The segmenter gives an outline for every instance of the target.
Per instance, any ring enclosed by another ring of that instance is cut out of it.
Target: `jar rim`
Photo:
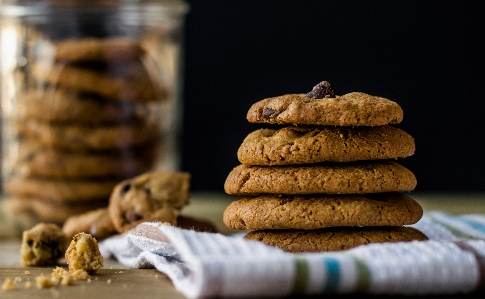
[[[7,0],[0,3],[0,15],[8,17],[19,17],[40,15],[57,14],[64,10],[76,9],[80,13],[84,12],[110,10],[119,8],[131,11],[145,11],[168,14],[177,16],[186,14],[189,9],[189,5],[183,0],[76,0],[60,1],[44,0]]]

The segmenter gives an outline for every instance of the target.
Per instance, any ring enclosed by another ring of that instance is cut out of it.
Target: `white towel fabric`
[[[346,293],[391,294],[407,295],[468,293],[481,288],[485,278],[485,215],[474,214],[455,216],[438,211],[426,212],[421,220],[413,226],[428,236],[429,241],[371,244],[344,251],[320,253],[293,254],[252,241],[245,240],[240,236],[225,236],[221,234],[196,232],[158,223],[143,223],[130,232],[100,242],[100,249],[105,259],[114,256],[124,265],[135,268],[155,268],[169,276],[178,291],[190,298],[197,298],[217,296],[283,296],[291,294]]]

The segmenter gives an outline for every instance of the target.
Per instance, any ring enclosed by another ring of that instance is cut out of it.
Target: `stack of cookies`
[[[315,252],[343,250],[370,243],[410,241],[427,239],[426,235],[406,225],[415,224],[422,216],[423,210],[417,202],[402,193],[412,191],[418,183],[413,173],[395,160],[411,156],[415,150],[414,140],[410,135],[393,125],[402,122],[403,112],[398,104],[387,99],[357,92],[336,96],[327,81],[323,81],[306,94],[290,94],[262,100],[251,107],[247,115],[249,122],[277,125],[276,129],[261,129],[251,133],[246,137],[238,151],[238,159],[242,164],[234,168],[227,177],[224,187],[227,194],[247,196],[231,203],[224,212],[223,221],[229,228],[249,231],[244,238],[258,241],[291,252]]]
[[[106,206],[114,186],[121,181],[152,169],[153,164],[156,159],[160,132],[157,110],[167,97],[168,93],[161,80],[145,67],[148,57],[138,41],[122,38],[86,38],[77,40],[66,40],[42,46],[38,53],[33,53],[32,64],[26,65],[30,77],[26,78],[26,89],[19,94],[16,111],[9,119],[12,132],[4,132],[8,136],[12,136],[16,139],[7,141],[10,147],[6,152],[9,156],[4,158],[7,162],[4,172],[5,188],[10,197],[6,206],[15,212],[26,212],[32,214],[36,220],[61,223],[71,215]]]

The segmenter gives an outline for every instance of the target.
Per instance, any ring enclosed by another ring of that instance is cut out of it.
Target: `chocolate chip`
[[[262,116],[267,118],[272,117],[274,117],[280,114],[282,112],[274,109],[265,107],[263,110],[262,115]]]
[[[121,188],[120,193],[122,197],[127,192],[130,190],[131,186],[131,183],[130,185],[129,183],[125,185]]]
[[[326,97],[330,97],[334,99],[335,95],[331,87],[329,82],[325,81],[323,81],[314,86],[312,90],[304,96],[307,98],[316,99],[322,99]]]
[[[142,216],[132,209],[131,209],[125,212],[125,219],[130,223],[137,221],[143,218],[142,217]]]
[[[59,243],[57,241],[53,240],[50,240],[43,242],[42,245],[48,248],[53,249],[57,249],[59,247]]]
[[[26,161],[31,161],[35,158],[36,154],[37,153],[32,153],[28,154],[25,158]]]
[[[150,196],[151,194],[151,189],[147,188],[144,188],[144,192],[148,195]]]

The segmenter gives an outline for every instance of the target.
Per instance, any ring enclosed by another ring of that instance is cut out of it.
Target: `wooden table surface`
[[[0,283],[9,278],[21,280],[16,289],[8,291],[0,291],[0,298],[4,299],[17,298],[100,298],[108,299],[117,298],[142,298],[146,299],[159,298],[186,298],[176,291],[171,282],[165,275],[153,269],[128,269],[113,259],[106,260],[104,268],[100,270],[98,275],[93,276],[91,282],[83,281],[77,281],[71,286],[59,286],[55,288],[41,289],[34,288],[28,289],[24,288],[24,281],[34,281],[34,277],[41,274],[49,275],[54,267],[36,268],[31,267],[27,268],[20,266],[20,233],[13,220],[12,215],[0,214],[0,236]],[[410,193],[409,195],[420,203],[425,211],[439,210],[455,214],[478,213],[485,214],[485,193]],[[192,200],[189,206],[184,209],[183,214],[210,219],[222,233],[229,234],[237,232],[225,227],[222,221],[222,214],[226,206],[233,200],[239,198],[219,193],[206,192],[192,193]],[[438,298],[485,298],[485,294],[468,294],[456,296],[441,296]],[[359,295],[333,295],[325,297],[355,298]],[[26,270],[30,271],[29,275],[24,274]],[[61,259],[60,265],[66,267]],[[385,298],[387,296],[373,296]]]

